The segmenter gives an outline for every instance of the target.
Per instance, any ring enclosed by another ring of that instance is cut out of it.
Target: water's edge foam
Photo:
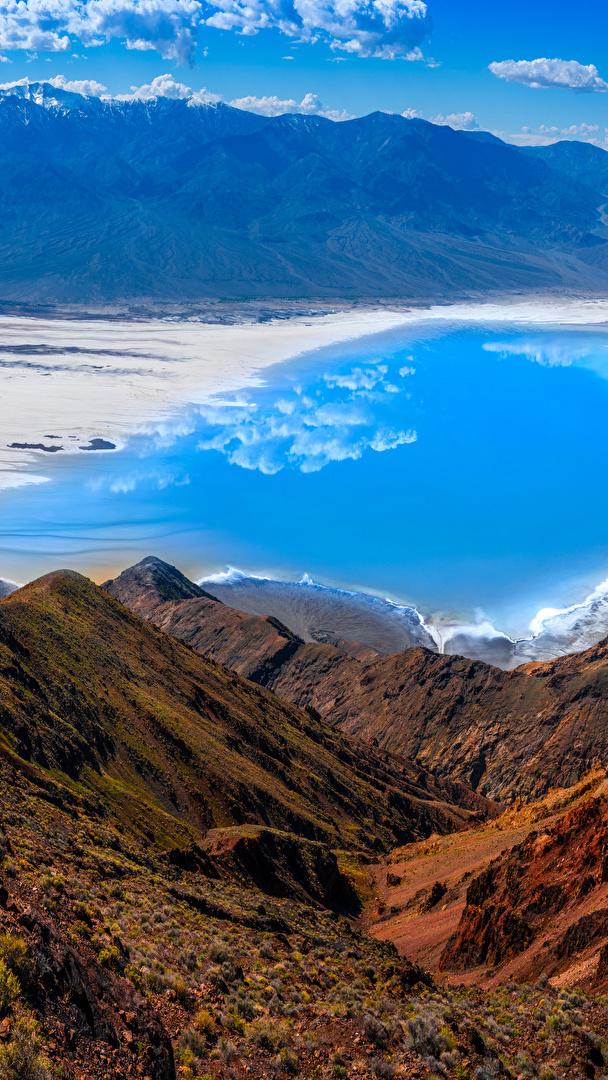
[[[230,567],[227,572],[206,576],[198,582],[207,591],[230,606],[254,614],[275,616],[306,640],[321,641],[344,639],[359,642],[381,653],[394,653],[420,644],[434,651],[482,660],[507,670],[526,662],[551,660],[559,656],[582,651],[594,645],[608,635],[608,578],[578,604],[562,609],[542,608],[530,623],[530,636],[514,639],[488,622],[435,625],[423,617],[413,605],[404,605],[366,593],[343,590],[316,582],[306,575],[299,581],[291,582],[261,577]]]

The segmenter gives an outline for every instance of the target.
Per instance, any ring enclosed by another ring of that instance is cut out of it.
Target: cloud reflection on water
[[[388,368],[385,364],[354,368],[343,374],[324,374],[318,384],[305,390],[297,385],[262,407],[255,407],[246,399],[229,404],[217,404],[201,407],[200,414],[210,431],[199,439],[198,450],[215,450],[223,454],[230,463],[271,475],[287,467],[297,468],[304,473],[318,472],[331,462],[359,459],[368,450],[382,452],[416,441],[416,432],[386,415],[386,409],[403,389],[387,379]]]

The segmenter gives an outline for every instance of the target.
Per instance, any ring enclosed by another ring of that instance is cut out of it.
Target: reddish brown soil
[[[601,855],[608,810],[603,802],[608,786],[604,771],[598,771],[572,789],[555,792],[537,803],[513,807],[494,821],[449,837],[437,837],[399,849],[374,867],[375,899],[366,906],[364,922],[379,940],[395,942],[399,952],[447,982],[490,985],[535,977],[544,971],[562,985],[578,983],[590,984],[595,975],[601,950],[608,937],[608,920],[600,913],[608,900],[608,885],[602,880]],[[517,881],[517,889],[506,897],[501,890],[506,878]],[[553,887],[566,886],[559,895]],[[551,846],[547,838],[556,832]],[[572,807],[564,817],[565,805]]]

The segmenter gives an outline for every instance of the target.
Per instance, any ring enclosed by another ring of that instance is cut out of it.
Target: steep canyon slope
[[[602,642],[585,652],[543,663],[526,665],[509,672],[456,656],[439,655],[421,647],[364,663],[336,646],[305,643],[275,620],[239,613],[212,599],[173,568],[151,557],[104,586],[122,602],[202,653],[271,689],[284,700],[313,708],[331,725],[367,743],[403,755],[442,778],[455,778],[494,799],[507,800],[517,795],[530,798],[555,787],[572,784],[608,756],[608,642]]]

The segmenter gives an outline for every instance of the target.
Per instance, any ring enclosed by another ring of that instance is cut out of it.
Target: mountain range
[[[389,1077],[603,1076],[608,1060],[608,1024],[601,992],[608,984],[606,771],[596,764],[605,760],[607,642],[584,653],[508,672],[417,646],[384,658],[352,642],[304,642],[276,618],[244,614],[219,601],[167,563],[151,556],[101,587],[69,570],[56,571],[0,599],[0,1076],[45,1079],[59,1071],[70,1080],[176,1079],[317,1076],[325,1080]],[[28,1071],[11,1072],[13,1061],[26,1062]]]
[[[445,779],[454,778],[494,800],[538,796],[557,785],[573,784],[608,755],[608,733],[605,685],[608,678],[608,640],[576,654],[504,671],[484,662],[435,652],[421,645],[381,658],[356,642],[325,644],[304,641],[273,617],[265,618],[234,611],[156,557],[149,557],[104,586],[125,605],[206,656],[234,669],[242,676],[273,690],[281,698],[302,707],[312,707],[330,724],[368,744],[400,754]]]
[[[500,290],[605,289],[608,284],[608,234],[603,215],[607,177],[607,153],[592,145],[570,142],[542,148],[517,148],[485,133],[463,131],[383,112],[344,122],[294,114],[267,118],[221,104],[195,104],[191,99],[101,100],[34,82],[0,91],[0,132],[3,166],[0,181],[0,300],[17,302],[106,303],[152,299],[195,302],[204,298],[284,297],[441,299]]]

